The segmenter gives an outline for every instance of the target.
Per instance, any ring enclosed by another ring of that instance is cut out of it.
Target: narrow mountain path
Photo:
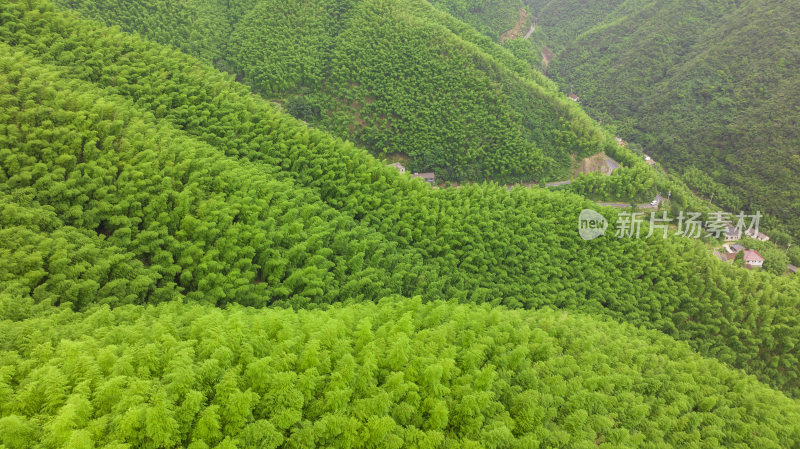
[[[618,208],[627,208],[631,207],[631,203],[609,202],[599,202],[596,204],[603,206]],[[651,203],[644,203],[642,204],[637,204],[636,207],[638,209],[654,209],[658,208]]]
[[[614,172],[613,171],[620,167],[620,164],[616,161],[607,156],[606,157],[606,161],[608,166],[610,170],[609,174]]]
[[[547,183],[544,185],[547,187],[553,187],[557,186],[566,185],[570,184],[572,182],[571,178],[570,180],[566,180],[553,182]]]
[[[534,23],[524,37],[524,39],[529,39],[530,37],[533,33],[535,30],[536,26]]]

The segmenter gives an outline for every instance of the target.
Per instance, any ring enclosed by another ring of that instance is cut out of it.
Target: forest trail
[[[539,187],[540,184],[532,182],[528,183],[522,183],[506,184],[506,190],[509,191],[515,187],[520,186],[528,188]],[[559,186],[571,184],[572,180],[564,180],[562,181],[557,181],[545,183],[546,188]]]
[[[606,157],[606,162],[609,168],[610,172],[614,173],[612,172],[621,166],[620,165],[617,161],[616,161],[607,156]]]
[[[631,207],[631,203],[609,202],[597,202],[598,205],[617,208],[627,208]],[[653,209],[657,208],[650,203],[644,203],[642,204],[637,204],[636,207],[638,209]]]
[[[544,185],[547,187],[553,187],[558,186],[571,184],[572,180],[565,180],[563,181],[559,181],[547,183]]]
[[[530,38],[530,37],[533,33],[535,30],[536,26],[534,23],[524,37],[526,40]]]
[[[585,173],[598,172],[609,176],[615,170],[620,167],[619,163],[601,152],[583,159],[580,163],[578,170],[574,174],[575,177]],[[545,183],[545,187],[556,187],[571,184],[573,179],[564,180]],[[520,184],[507,184],[505,190],[511,190],[511,188]],[[539,186],[535,183],[522,184],[520,185],[527,187]]]

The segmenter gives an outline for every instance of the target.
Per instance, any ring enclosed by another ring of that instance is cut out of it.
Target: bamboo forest
[[[712,172],[699,165],[710,155],[674,140],[681,152],[663,146],[664,166],[649,157],[664,128],[648,129],[655,116],[644,113],[641,129],[630,126],[634,112],[599,112],[602,96],[583,83],[604,83],[611,71],[557,55],[548,74],[537,59],[546,43],[559,55],[572,55],[586,28],[603,35],[600,15],[579,2],[376,0],[140,0],[6,0],[0,3],[0,449],[269,448],[800,448],[800,278],[790,270],[800,263],[796,222],[773,206],[798,207],[797,198],[740,196],[747,183],[727,181],[750,172]],[[763,203],[762,233],[738,239],[743,249],[725,259],[733,241],[655,233],[646,219],[642,238],[622,238],[614,233],[627,210],[669,214],[692,209],[709,219],[715,211],[753,211]],[[608,225],[608,231],[589,240],[578,231],[586,212]],[[563,30],[533,14],[543,11],[577,12]],[[588,107],[569,98],[571,82],[593,99]],[[663,114],[678,114],[684,103],[660,107]],[[780,176],[800,178],[793,161]],[[707,1],[716,8],[733,8],[729,1]],[[800,30],[796,13],[787,33]],[[753,252],[765,262],[752,267]]]

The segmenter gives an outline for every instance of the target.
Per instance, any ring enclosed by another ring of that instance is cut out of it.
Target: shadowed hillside
[[[800,87],[800,13],[795,2],[762,0],[748,1],[717,0],[653,2],[608,0],[591,2],[568,0],[535,0],[528,5],[529,15],[537,18],[537,33],[528,41],[511,41],[505,44],[536,68],[543,45],[556,53],[546,71],[568,92],[575,92],[591,116],[615,125],[625,140],[636,142],[706,199],[713,195],[717,204],[729,210],[760,210],[775,218],[772,228],[788,230],[795,237],[800,236],[800,116],[800,98],[794,94]],[[486,35],[492,36],[505,30],[503,21],[492,19],[495,13],[484,13],[483,5],[477,1],[456,2],[451,0],[432,3],[474,24],[497,23]],[[509,11],[519,5],[510,0],[495,11],[505,11],[506,22],[517,16]],[[789,236],[778,236],[784,245]]]
[[[159,0],[142,2],[64,1],[64,6],[185,51],[234,74],[266,98],[281,103],[290,114],[351,140],[379,157],[398,152],[409,157],[409,170],[435,172],[439,180],[471,181],[494,180],[500,182],[567,178],[572,155],[582,158],[614,146],[611,138],[537,73],[520,65],[510,54],[470,28],[439,12],[422,0],[301,1],[191,2],[176,4]]]

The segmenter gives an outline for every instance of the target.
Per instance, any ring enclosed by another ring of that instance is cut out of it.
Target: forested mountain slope
[[[392,298],[376,304],[364,303],[322,311],[256,310],[237,306],[222,310],[209,306],[173,303],[151,306],[97,307],[83,314],[64,310],[16,322],[0,322],[0,445],[10,449],[38,447],[341,448],[398,448],[665,447],[793,447],[800,438],[800,404],[713,360],[701,358],[683,345],[656,333],[550,310],[527,311]]]
[[[283,1],[266,0],[172,2],[161,0],[134,2],[67,0],[61,3],[91,17],[175,47],[237,75],[243,81],[265,97],[280,102],[292,114],[350,140],[380,156],[397,153],[411,157],[407,164],[412,171],[434,171],[440,180],[516,182],[522,180],[567,179],[573,157],[582,158],[613,146],[613,139],[534,70],[517,67],[521,63],[490,40],[420,0],[301,0]]]
[[[538,23],[537,33],[528,45],[538,47],[531,58],[538,58],[538,48],[545,44],[555,55],[546,71],[566,90],[575,92],[592,116],[616,124],[622,137],[640,144],[668,169],[684,175],[683,180],[706,197],[715,191],[716,202],[729,209],[761,210],[780,219],[795,237],[800,237],[800,99],[795,93],[800,89],[800,12],[795,1],[752,0],[748,1],[719,0],[654,2],[607,0],[588,2],[569,0],[533,0],[527,7]],[[451,11],[484,11],[482,2],[434,1],[439,7]],[[515,0],[500,2],[508,20],[514,17]],[[474,14],[458,15],[471,23],[481,24]],[[498,27],[487,34],[493,37],[504,30]]]
[[[525,3],[521,0],[497,0],[477,1],[449,0],[436,0],[430,2],[442,10],[472,25],[475,29],[497,41],[502,40],[503,35],[514,28],[517,23],[527,24],[530,20],[526,20],[529,15]],[[528,29],[522,28],[520,35],[515,37],[522,37]],[[523,21],[520,13],[525,10]]]
[[[525,180],[563,180],[573,176],[583,156],[601,151],[623,165],[610,176],[589,176],[569,188],[574,192],[604,201],[648,202],[659,192],[673,191],[673,198],[684,207],[705,210],[686,187],[649,169],[638,155],[620,146],[583,113],[582,109],[557,92],[558,86],[526,62],[464,23],[420,0],[394,0],[377,4],[370,2],[321,1],[273,5],[270,1],[188,2],[168,6],[161,0],[123,4],[81,0],[61,3],[80,12],[199,56],[226,71],[237,74],[237,79],[269,98],[278,97],[286,111],[354,141],[379,155],[402,161],[410,171],[433,169],[438,183],[447,180],[473,181],[489,179],[503,183]],[[386,119],[375,130],[366,110]],[[535,141],[535,148],[516,144]],[[399,113],[410,120],[395,120]]]
[[[577,214],[592,203],[576,195],[490,184],[438,190],[389,168],[363,150],[283,114],[232,77],[184,54],[61,11],[47,1],[0,3],[0,297],[0,443],[6,447],[250,447],[258,440],[268,447],[420,447],[643,446],[653,441],[677,448],[693,442],[710,446],[787,447],[797,441],[798,402],[751,378],[748,373],[794,397],[799,395],[800,282],[718,264],[699,242],[674,238],[618,239],[610,235],[587,242],[577,237]]]
[[[797,370],[800,287],[796,278],[781,278],[720,265],[699,242],[682,239],[618,239],[611,235],[585,243],[576,232],[578,212],[592,203],[573,195],[521,188],[509,192],[495,185],[435,190],[386,166],[359,149],[283,115],[234,80],[189,57],[54,10],[50,3],[10,3],[1,8],[2,140],[3,250],[7,266],[2,273],[7,316],[23,317],[56,304],[81,309],[98,302],[114,305],[162,302],[177,296],[218,306],[233,302],[256,306],[315,307],[341,301],[376,300],[390,294],[532,308],[547,305],[598,313],[661,331],[690,343],[694,349],[743,369],[788,392],[797,394],[800,376]]]

